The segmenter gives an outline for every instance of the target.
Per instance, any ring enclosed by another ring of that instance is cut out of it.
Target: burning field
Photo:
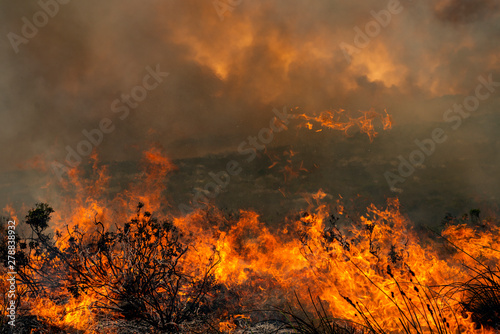
[[[500,138],[498,128],[500,124],[500,7],[495,0],[368,0],[357,3],[338,0],[208,0],[105,0],[0,1],[4,38],[0,42],[0,157],[0,334],[132,334],[136,333],[265,334],[500,333]]]
[[[6,207],[10,215],[4,219],[2,253],[13,267],[3,267],[2,293],[6,297],[1,306],[5,315],[13,315],[16,333],[385,333],[495,333],[500,320],[500,275],[498,271],[500,228],[496,219],[481,219],[479,209],[460,218],[448,217],[439,230],[417,228],[401,213],[399,200],[391,197],[383,207],[371,205],[361,212],[348,212],[341,198],[332,202],[322,190],[305,197],[308,208],[285,215],[278,227],[269,225],[254,211],[244,210],[229,213],[209,204],[184,215],[173,215],[164,197],[165,181],[178,168],[155,147],[143,153],[142,171],[127,190],[121,191],[112,200],[102,195],[111,180],[107,166],[99,163],[97,154],[93,153],[91,169],[74,169],[61,187],[61,211],[56,211],[46,203],[38,203],[23,216]],[[360,130],[374,136],[373,128],[362,122]],[[9,316],[2,319],[4,331],[8,328]],[[15,309],[10,307],[10,300],[14,301]],[[352,119],[352,126],[361,122]]]

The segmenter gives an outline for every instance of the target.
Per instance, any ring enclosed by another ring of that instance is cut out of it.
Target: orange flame
[[[313,121],[320,124],[321,127],[343,131],[347,134],[353,127],[357,127],[361,133],[367,133],[371,142],[378,134],[376,131],[373,123],[375,119],[380,119],[384,130],[390,129],[392,126],[392,118],[384,109],[385,115],[376,112],[372,109],[365,111],[359,111],[363,114],[358,117],[352,117],[346,114],[345,110],[341,109],[337,111],[324,111],[318,116],[309,116],[305,114],[298,115],[295,117],[304,119],[307,122],[301,125],[301,127],[305,127],[312,131],[313,125],[308,121]]]
[[[210,208],[210,217],[206,211],[196,211],[185,217],[166,217],[193,243],[181,263],[194,278],[202,272],[203,267],[215,253],[218,259],[214,272],[216,281],[232,291],[238,291],[240,307],[247,310],[294,301],[295,294],[305,299],[310,294],[319,297],[333,317],[356,323],[361,323],[362,314],[369,314],[384,331],[400,332],[401,323],[415,321],[420,324],[422,332],[428,332],[435,327],[429,320],[432,312],[437,310],[453,332],[493,332],[483,328],[477,329],[469,313],[456,311],[460,308],[459,301],[448,294],[446,289],[455,283],[467,280],[471,273],[466,269],[478,270],[477,258],[489,265],[498,265],[500,254],[495,248],[500,242],[500,227],[492,226],[480,230],[464,225],[449,226],[440,234],[461,251],[451,251],[440,242],[417,234],[412,225],[399,211],[399,200],[389,200],[386,208],[368,207],[366,214],[353,218],[349,216],[339,200],[333,210],[326,202],[328,195],[321,190],[307,199],[310,204],[308,211],[284,219],[281,228],[271,228],[264,223],[255,211],[241,211],[237,220],[229,218],[215,208]],[[132,217],[132,212],[125,210],[129,203],[143,202],[146,208],[161,217],[163,180],[176,167],[155,148],[144,153],[144,173],[137,178],[142,182],[122,192],[113,200],[106,200],[102,193],[109,181],[106,168],[98,164],[97,155],[93,155],[94,181],[82,181],[82,171],[72,171],[66,188],[72,186],[77,190],[74,199],[68,199],[52,219],[59,229],[63,223],[89,230],[95,227],[92,220],[97,219],[108,225]],[[59,304],[44,297],[24,300],[30,307],[30,314],[47,319],[59,327],[86,330],[95,326],[96,311],[92,306],[101,298],[94,294],[84,294],[77,298],[70,297],[67,303]],[[220,320],[219,329],[231,334],[236,328],[233,320]],[[365,113],[362,120],[355,121],[365,129],[377,115]],[[411,315],[412,319],[405,318],[405,305],[411,302],[418,311]],[[58,239],[58,247],[62,249],[70,246],[64,236]],[[334,117],[326,115],[322,120],[327,124],[334,124]],[[7,207],[12,217],[16,214]]]

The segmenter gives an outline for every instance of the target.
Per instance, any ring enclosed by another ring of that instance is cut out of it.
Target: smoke
[[[103,160],[135,160],[151,142],[161,143],[171,158],[195,157],[231,149],[268,122],[273,107],[298,106],[304,113],[318,112],[329,108],[350,110],[385,109],[393,116],[396,126],[408,124],[425,126],[426,122],[440,122],[444,111],[455,101],[460,101],[474,89],[478,76],[491,73],[500,82],[499,44],[494,42],[500,37],[500,13],[495,1],[443,0],[400,1],[401,12],[391,16],[391,21],[348,61],[339,44],[344,43],[355,46],[356,26],[365,33],[367,23],[375,20],[373,14],[387,9],[395,0],[384,2],[372,0],[355,3],[326,0],[307,2],[297,0],[243,1],[221,16],[211,1],[183,0],[154,0],[143,2],[129,0],[85,1],[74,0],[58,6],[58,11],[26,44],[19,44],[17,53],[7,35],[12,32],[22,37],[23,17],[32,22],[34,14],[49,0],[16,2],[3,0],[0,4],[3,26],[0,60],[0,111],[2,156],[7,163],[1,164],[0,171],[6,172],[42,159],[49,164],[53,161],[64,163],[68,145],[74,149],[85,138],[81,131],[96,129],[103,118],[109,118],[115,126],[114,132],[105,135],[98,149]],[[112,108],[112,102],[142,83],[147,67],[157,65],[170,75],[121,121]],[[499,101],[497,91],[469,121],[478,128],[478,117],[484,114],[496,121]],[[450,144],[449,149],[459,155],[475,155],[474,149],[463,153],[460,147]],[[498,142],[498,135],[492,130],[484,140]],[[387,146],[386,160],[394,158],[393,147]],[[414,139],[403,134],[398,140],[411,143]],[[456,136],[466,138],[469,134],[464,127]]]
[[[441,1],[438,1],[435,7],[436,16],[441,20],[456,23],[468,23],[473,21],[482,20],[494,15],[499,9],[499,4],[493,0],[482,0],[478,1],[468,0],[445,0]]]

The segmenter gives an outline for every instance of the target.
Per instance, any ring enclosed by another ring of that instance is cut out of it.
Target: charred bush
[[[142,211],[143,205],[139,203],[136,216],[121,227],[117,225],[113,228],[105,228],[103,223],[94,220],[96,228],[91,231],[82,231],[76,226],[68,229],[66,234],[58,233],[53,237],[45,233],[53,209],[45,204],[38,204],[35,209],[29,211],[26,222],[32,228],[32,236],[21,241],[28,246],[23,250],[27,265],[19,270],[22,283],[29,287],[29,292],[35,296],[65,292],[67,298],[75,298],[83,295],[92,296],[94,301],[90,307],[98,314],[112,314],[121,319],[138,321],[158,330],[169,332],[178,332],[182,323],[197,321],[202,322],[209,318],[205,311],[212,301],[211,293],[216,288],[212,271],[218,262],[216,250],[206,263],[198,263],[196,268],[192,268],[186,259],[187,253],[191,251],[189,242],[171,221],[167,220],[160,221],[150,213]]]
[[[471,312],[472,320],[477,324],[478,328],[482,326],[487,328],[500,329],[500,273],[497,268],[495,271],[487,267],[483,271],[478,271],[476,276],[458,286],[458,291],[462,293],[463,297],[460,303],[464,312]]]

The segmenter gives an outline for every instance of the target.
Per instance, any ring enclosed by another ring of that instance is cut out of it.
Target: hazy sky
[[[3,36],[0,43],[0,134],[2,162],[0,172],[31,168],[39,161],[64,161],[67,146],[74,148],[85,138],[81,131],[97,128],[104,117],[111,120],[114,131],[105,134],[99,150],[104,160],[133,160],[152,142],[160,143],[171,158],[203,155],[209,152],[236,148],[239,142],[268,124],[273,107],[300,107],[301,112],[312,113],[328,109],[366,110],[372,107],[379,111],[386,109],[393,116],[396,126],[442,121],[444,112],[453,104],[474,93],[480,75],[500,82],[500,6],[497,0],[405,0],[399,1],[280,0],[255,1],[220,0],[218,8],[209,0],[152,0],[62,1],[55,6],[54,0],[28,1],[0,0],[0,11]],[[121,119],[125,112],[113,112],[125,102],[112,103],[138,85],[142,86],[148,67],[170,73]],[[480,107],[469,120],[473,123],[480,114],[498,114],[500,87]],[[340,45],[361,46],[348,58]],[[45,3],[51,15],[37,14]],[[355,38],[368,27],[371,36]],[[378,15],[383,24],[375,24],[374,15]],[[28,27],[35,22],[40,26],[34,31]]]

